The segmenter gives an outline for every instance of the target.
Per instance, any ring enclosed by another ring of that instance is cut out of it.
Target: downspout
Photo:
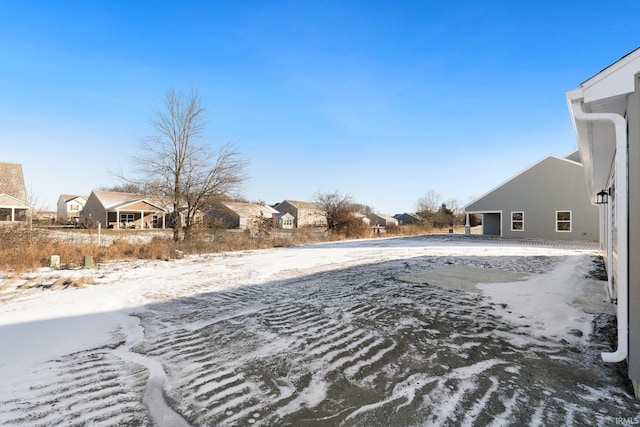
[[[628,350],[628,220],[627,157],[627,123],[624,117],[615,113],[587,113],[583,111],[583,100],[578,101],[572,101],[572,110],[575,120],[601,122],[609,122],[614,125],[616,145],[615,160],[616,172],[615,176],[616,198],[616,214],[618,254],[617,275],[618,280],[617,287],[617,314],[618,346],[615,352],[605,352],[601,354],[603,362],[621,362],[627,358]]]

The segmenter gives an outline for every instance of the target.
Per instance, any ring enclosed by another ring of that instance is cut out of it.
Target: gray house
[[[607,362],[621,362],[626,360],[628,364],[628,375],[633,385],[636,397],[640,397],[640,307],[640,215],[640,49],[637,49],[582,83],[577,88],[566,93],[568,103],[581,157],[584,163],[583,171],[588,193],[592,200],[599,205],[600,233],[600,246],[605,257],[610,297],[617,303],[617,349],[612,352],[602,353],[602,359]]]
[[[21,164],[9,163],[0,162],[0,222],[14,222],[27,220],[32,208],[31,204],[27,202],[27,193]]]
[[[535,238],[573,240],[598,240],[598,210],[591,203],[584,180],[583,166],[576,151],[565,157],[549,155],[499,186],[465,206],[467,233],[470,214],[482,215],[483,234],[514,238]]]
[[[275,227],[277,224],[277,216],[279,212],[270,206],[263,203],[220,202],[207,212],[207,213],[214,223],[228,228],[251,229],[259,227],[258,220],[267,219],[272,219]],[[292,221],[292,217],[287,218]]]
[[[79,215],[80,223],[84,226],[90,228],[97,227],[98,223],[105,228],[121,229],[166,228],[167,209],[163,207],[164,203],[161,199],[157,197],[131,193],[104,191],[92,191]]]
[[[287,200],[285,200],[275,206],[276,210],[282,213],[290,213],[294,218],[294,225],[296,228],[311,227],[326,227],[327,223],[325,214],[317,204],[310,202]]]
[[[369,218],[371,227],[372,226],[385,227],[390,226],[388,227],[398,226],[399,223],[397,219],[385,214],[381,214],[370,214],[366,216]]]
[[[399,225],[407,225],[416,224],[420,223],[420,218],[414,213],[404,213],[402,214],[398,214],[394,215],[394,217],[398,222]]]

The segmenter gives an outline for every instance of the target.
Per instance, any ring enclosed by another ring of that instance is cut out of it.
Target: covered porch
[[[27,220],[31,210],[31,206],[27,203],[7,194],[0,194],[0,222],[22,222]]]
[[[117,229],[166,229],[166,211],[162,208],[145,201],[138,201],[131,203],[124,204],[121,206],[113,207],[107,211],[107,222],[108,228]]]

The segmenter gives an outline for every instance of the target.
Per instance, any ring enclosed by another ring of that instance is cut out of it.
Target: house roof
[[[627,95],[635,91],[636,77],[640,72],[640,48],[631,52],[582,83],[578,88],[566,92],[566,97],[580,151],[581,158],[585,168],[585,175],[589,193],[593,194],[606,186],[611,170],[611,164],[616,152],[616,136],[614,127],[609,121],[595,120],[584,120],[576,118],[586,113],[613,113],[623,117],[627,117]]]
[[[77,195],[65,194],[61,194],[60,197],[65,203],[67,203],[76,199],[81,198],[86,202],[87,198],[87,196]]]
[[[126,207],[139,202],[144,202],[160,210],[164,211],[162,198],[157,196],[152,196],[140,194],[105,191],[92,191],[95,196],[105,209],[110,210],[118,210],[126,208]]]
[[[397,222],[397,219],[385,214],[376,213],[374,214],[369,215],[370,217],[372,216],[377,217],[386,221]]]
[[[463,207],[463,210],[466,210],[473,205],[490,195],[504,186],[508,183],[514,180],[527,172],[538,165],[550,159],[555,159],[565,163],[570,164],[577,166],[582,167],[582,164],[573,160],[569,159],[573,153],[572,153],[565,157],[561,157],[553,155],[549,155],[543,158],[537,162],[528,167],[490,190],[481,196],[473,200]]]
[[[13,196],[4,193],[0,195],[0,207],[7,208],[28,208],[32,207],[28,203]]]
[[[264,204],[251,203],[229,202],[220,202],[220,204],[226,207],[237,214],[242,217],[256,217],[263,216],[269,218],[279,213],[277,210],[268,205]]]
[[[0,162],[0,193],[12,196],[23,201],[27,201],[27,196],[23,173],[21,164]]]
[[[319,209],[319,206],[315,203],[311,202],[299,201],[290,200],[286,200],[282,203],[287,202],[292,205],[299,209]]]

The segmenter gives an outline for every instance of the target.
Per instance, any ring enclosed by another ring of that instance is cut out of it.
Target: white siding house
[[[57,203],[57,221],[61,224],[75,224],[79,223],[79,216],[87,201],[87,197],[77,195],[61,194]]]
[[[617,303],[617,347],[614,351],[601,354],[604,361],[613,363],[626,361],[628,365],[628,375],[635,389],[636,397],[640,397],[640,307],[640,214],[640,49],[636,49],[565,94],[584,167],[583,171],[589,197],[599,208],[601,249],[605,257],[610,297]]]

